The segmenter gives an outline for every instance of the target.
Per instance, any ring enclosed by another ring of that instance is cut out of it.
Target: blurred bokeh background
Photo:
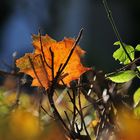
[[[89,67],[94,67],[98,70],[103,70],[108,73],[120,67],[118,62],[115,61],[112,56],[113,52],[118,48],[112,44],[117,41],[108,19],[103,5],[101,0],[0,0],[0,70],[8,71],[10,70],[8,66],[12,64],[13,59],[12,56],[14,52],[18,52],[18,57],[24,55],[24,53],[33,51],[31,35],[33,34],[37,34],[39,29],[41,29],[42,34],[49,34],[53,38],[59,41],[66,37],[76,37],[81,28],[84,28],[83,37],[79,45],[87,52],[85,56],[85,65]],[[57,139],[53,137],[63,140],[58,136],[64,136],[55,125],[48,125],[52,123],[49,117],[43,119],[48,121],[46,130],[40,135],[38,128],[40,129],[38,125],[37,116],[39,116],[38,109],[39,109],[41,94],[35,94],[39,92],[37,88],[30,87],[31,81],[29,78],[29,83],[24,84],[21,88],[21,92],[23,92],[20,97],[20,107],[28,111],[27,113],[21,111],[10,114],[12,117],[5,117],[9,112],[17,100],[20,92],[19,87],[19,81],[14,77],[10,77],[9,75],[4,77],[3,84],[0,76],[0,117],[8,118],[9,124],[1,119],[0,120],[0,136],[4,136],[6,138],[4,139],[0,137],[0,139],[7,140],[11,140],[11,136],[21,139],[22,135],[28,137],[24,139],[31,139],[31,137],[43,137],[39,139],[46,139],[46,133],[48,139]],[[135,46],[140,43],[140,0],[108,0],[109,7],[112,9],[113,16],[123,41],[127,44]],[[140,80],[134,79],[128,95],[126,99],[129,104],[133,105],[133,94],[139,86]],[[117,87],[119,92],[125,94],[125,89],[127,93],[127,84],[125,85],[121,85]],[[51,114],[51,109],[45,98],[43,98],[45,103],[43,105]],[[64,113],[63,111],[66,104],[57,103],[60,104],[60,111]],[[85,97],[84,95],[81,102],[85,103]],[[69,99],[64,101],[69,105]],[[60,98],[57,95],[56,102]],[[92,113],[94,119],[96,113]],[[94,111],[89,108],[88,112]],[[35,116],[31,116],[30,111]],[[19,136],[17,131],[21,132]],[[83,105],[87,107],[87,104]]]
[[[113,45],[114,42],[117,41],[110,24],[108,20],[101,0],[37,0],[1,0],[0,3],[0,69],[6,70],[4,63],[12,64],[12,53],[16,51],[18,52],[18,58],[26,52],[30,52],[34,49],[31,44],[31,34],[37,34],[40,27],[43,34],[47,33],[52,37],[57,40],[61,40],[65,37],[76,37],[79,31],[83,26],[84,32],[83,37],[80,44],[83,49],[87,51],[85,58],[86,65],[90,66],[94,66],[98,69],[102,69],[106,72],[109,72],[115,69],[118,64],[113,60],[112,55],[113,51],[116,49]],[[136,44],[140,43],[139,35],[140,31],[140,9],[140,0],[108,0],[109,5],[113,13],[113,15],[122,38],[125,43],[131,44],[135,46]]]

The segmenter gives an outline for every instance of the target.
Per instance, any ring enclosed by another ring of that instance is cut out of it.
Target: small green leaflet
[[[137,70],[136,74],[139,79],[140,79],[140,75],[139,72],[137,72],[140,71],[140,66],[137,66],[138,71]]]
[[[138,44],[135,49],[135,51],[140,51],[140,44]]]
[[[140,88],[138,88],[135,92],[133,96],[134,104],[134,113],[137,118],[140,118]]]
[[[134,101],[134,107],[138,106],[138,105],[140,102],[140,88],[138,88],[135,92],[133,97]]]
[[[137,119],[140,119],[140,106],[138,106],[134,108],[134,113]]]
[[[114,60],[119,60],[120,62],[121,63],[125,65],[130,63],[130,61],[125,52],[120,42],[121,41],[118,41],[113,44],[115,45],[119,45],[120,47],[120,48],[116,50],[113,54],[113,57],[116,59]],[[124,44],[126,50],[130,56],[133,61],[134,59],[134,48],[130,45],[128,45]]]
[[[127,82],[133,79],[136,75],[135,71],[131,70],[125,70],[127,71],[122,71],[114,74],[112,75],[113,74],[108,74],[106,75],[107,79],[109,79],[114,82],[117,83],[122,83]]]

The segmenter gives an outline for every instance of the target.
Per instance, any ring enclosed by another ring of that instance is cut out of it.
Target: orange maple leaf
[[[25,54],[22,58],[17,59],[16,64],[19,69],[20,67],[20,72],[23,72],[29,75],[33,78],[32,86],[42,86],[47,89],[48,89],[51,84],[51,82],[56,75],[60,66],[61,65],[65,64],[66,61],[73,46],[75,42],[75,39],[69,38],[64,38],[64,40],[57,42],[47,35],[43,36],[37,35],[33,35],[32,38],[33,38],[33,42],[32,43],[35,49],[33,53],[29,53]],[[79,78],[81,74],[91,69],[91,68],[84,67],[81,63],[81,59],[80,59],[83,54],[85,54],[85,51],[80,48],[81,47],[77,45],[71,57],[63,71],[60,76],[59,79],[63,79],[64,82],[67,86],[73,80],[75,80]],[[60,80],[57,83],[62,84]],[[52,74],[52,67],[53,69],[53,73],[55,74]],[[52,58],[52,54],[53,52],[53,56]],[[53,68],[52,66],[53,63]]]

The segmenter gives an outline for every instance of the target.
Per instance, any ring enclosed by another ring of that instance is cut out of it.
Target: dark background
[[[113,44],[117,40],[112,29],[110,24],[107,18],[106,13],[101,0],[0,0],[0,69],[6,70],[7,69],[3,63],[4,61],[10,64],[12,63],[12,53],[16,51],[18,52],[18,58],[26,52],[30,52],[34,49],[31,44],[31,34],[37,34],[40,27],[43,33],[49,34],[53,38],[57,40],[61,40],[65,37],[76,37],[79,31],[83,26],[84,32],[83,37],[80,44],[83,49],[87,51],[85,58],[86,65],[90,66],[95,66],[96,69],[101,69],[108,73],[116,68],[116,66],[119,67],[118,63],[112,58],[112,54],[116,48]],[[108,0],[108,3],[113,13],[114,18],[119,31],[124,42],[131,45],[135,46],[140,43],[140,0]]]

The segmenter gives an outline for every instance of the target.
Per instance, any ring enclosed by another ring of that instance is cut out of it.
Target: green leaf
[[[134,103],[134,107],[136,107],[140,102],[140,88],[138,88],[135,92],[133,97]]]
[[[135,108],[134,109],[134,113],[137,118],[140,119],[140,106],[139,106]]]
[[[140,44],[138,44],[135,49],[135,51],[140,51]]]
[[[125,65],[125,64],[129,64],[130,62],[130,61],[123,48],[120,42],[121,41],[118,41],[113,44],[115,45],[119,45],[120,47],[120,48],[116,50],[113,54],[113,57],[116,59],[114,60],[119,60],[120,62],[121,63]],[[132,60],[134,60],[134,49],[131,45],[127,45],[123,43],[125,48]]]
[[[138,72],[137,70],[136,73],[137,76],[140,80],[140,75],[138,71],[139,71],[140,71],[140,66],[137,66]]]
[[[113,74],[109,75],[111,74],[107,74],[110,76],[107,76],[107,78],[116,83],[122,83],[127,82],[134,78],[136,75],[136,73],[135,72],[131,70],[126,70],[128,71],[123,71],[116,73],[112,75]]]
[[[140,66],[137,66],[137,69],[140,70]]]

